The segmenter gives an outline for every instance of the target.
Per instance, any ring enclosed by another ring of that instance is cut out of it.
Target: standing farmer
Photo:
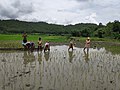
[[[42,40],[43,39],[39,38],[38,43],[38,50],[41,50],[41,52],[43,48],[42,45]]]
[[[84,50],[83,48],[84,52],[87,47],[87,53],[89,51],[90,45],[90,38],[89,36],[86,40]]]
[[[74,43],[75,39],[71,39],[69,45],[68,52],[71,48],[73,52],[73,46],[74,48],[75,42]]]
[[[26,43],[27,41],[27,34],[24,32],[22,36],[23,38],[23,43]]]

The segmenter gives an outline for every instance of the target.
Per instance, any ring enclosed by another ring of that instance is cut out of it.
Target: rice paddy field
[[[27,51],[4,51],[0,52],[0,90],[120,90],[120,54],[113,54],[105,49],[106,48],[94,48],[96,49],[90,48],[90,49],[89,53],[83,51],[83,48],[76,47],[75,46],[73,51],[68,51],[68,46],[64,45],[58,45],[54,46],[51,46],[51,51],[49,52],[43,52],[33,51],[35,52]]]
[[[119,42],[108,42],[94,41],[94,43],[91,39],[91,47],[88,53],[85,51],[83,51],[84,43],[85,38],[84,38],[80,41],[76,42],[76,44],[73,51],[68,51],[68,45],[67,40],[65,36],[61,37],[62,36],[50,36],[48,37],[44,36],[40,36],[43,38],[43,42],[48,40],[52,42],[55,42],[51,45],[50,50],[50,52],[37,51],[30,52],[32,51],[23,51],[17,50],[19,51],[13,50],[0,50],[0,90],[120,90],[120,46]],[[12,35],[13,36],[8,35],[8,38],[5,34],[5,37],[0,39],[0,47],[3,48],[12,47],[16,47],[18,44],[17,48],[22,47],[21,44],[22,39],[21,35]],[[32,41],[37,42],[37,40],[39,36],[38,35],[34,36],[30,36],[29,40]],[[4,37],[2,36],[0,35],[0,37]],[[14,38],[10,38],[13,37],[14,36]]]

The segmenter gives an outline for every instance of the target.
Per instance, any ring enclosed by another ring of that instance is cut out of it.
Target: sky
[[[0,0],[0,19],[4,20],[9,19],[17,19],[22,21],[39,22],[41,21],[49,23],[65,25],[71,24],[84,23],[93,23],[97,24],[101,23],[106,24],[111,21],[111,22],[115,20],[120,20],[120,0]]]

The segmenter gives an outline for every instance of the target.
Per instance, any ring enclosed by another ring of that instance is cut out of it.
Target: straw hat
[[[90,37],[86,38],[89,39],[90,39]]]

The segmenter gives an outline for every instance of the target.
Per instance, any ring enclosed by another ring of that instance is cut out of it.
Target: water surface
[[[75,47],[73,51],[68,51],[68,46],[64,45],[60,46],[51,46],[51,52],[45,52],[47,53],[34,51],[35,52],[25,51],[17,51],[1,52],[0,55],[0,90],[120,90],[120,54],[114,54],[114,55],[110,52],[109,52],[104,48],[95,48],[97,49],[90,48],[90,49],[89,53],[85,52],[83,52],[83,48],[79,48]]]

